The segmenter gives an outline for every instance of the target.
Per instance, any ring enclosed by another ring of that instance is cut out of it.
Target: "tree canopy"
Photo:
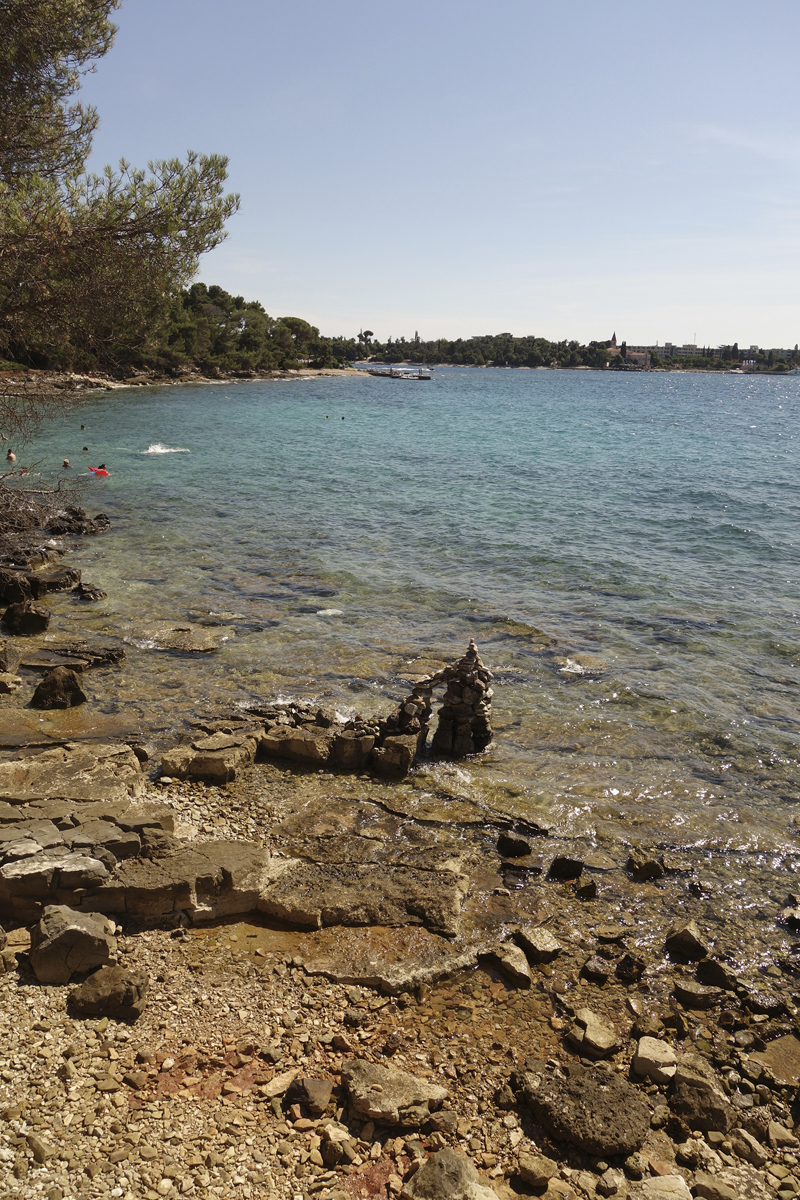
[[[0,216],[0,351],[42,363],[114,368],[155,351],[162,343],[174,304],[196,273],[199,257],[224,239],[226,220],[238,209],[238,196],[224,193],[227,158],[190,152],[185,159],[154,160],[143,170],[124,162],[97,175],[85,170],[97,117],[94,109],[72,102],[82,74],[111,47],[115,30],[109,19],[120,0],[0,0]]]

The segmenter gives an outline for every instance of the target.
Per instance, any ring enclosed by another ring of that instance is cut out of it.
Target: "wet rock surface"
[[[64,666],[59,666],[46,674],[35,690],[31,702],[31,707],[41,709],[68,708],[85,703],[87,698],[81,687],[76,672]]]

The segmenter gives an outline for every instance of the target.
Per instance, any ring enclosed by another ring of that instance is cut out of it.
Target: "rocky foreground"
[[[511,790],[490,807],[465,795],[462,776],[421,759],[435,685],[446,688],[439,748],[457,757],[487,744],[491,678],[470,650],[460,664],[422,680],[390,717],[343,724],[329,714],[279,704],[195,723],[177,745],[153,746],[142,740],[62,739],[23,722],[19,736],[0,730],[0,991],[4,1022],[0,1053],[0,1197],[242,1197],[490,1200],[514,1196],[792,1198],[800,1192],[798,987],[800,898],[790,893],[794,859],[731,856],[715,861],[647,846],[559,840],[522,810]],[[0,647],[2,703],[11,704],[38,677],[28,701],[36,710],[78,705],[85,672],[119,666],[104,647],[36,643],[34,625],[49,622],[46,592],[86,586],[67,569],[42,571],[48,560],[17,562],[11,550],[1,578],[10,639]],[[176,651],[204,653],[210,648],[183,628],[157,631]]]
[[[800,1146],[794,1132],[800,1055],[791,957],[764,956],[746,925],[727,913],[692,867],[647,854],[583,854],[494,814],[467,814],[465,801],[439,796],[440,827],[424,788],[425,769],[403,783],[373,780],[372,803],[364,799],[365,781],[271,764],[249,766],[231,785],[152,782],[131,748],[73,745],[0,762],[0,896],[7,933],[0,984],[6,1030],[0,1067],[0,1196],[37,1196],[458,1197],[486,1200],[495,1196],[792,1197],[800,1190]],[[269,904],[275,881],[283,881],[281,920]],[[769,921],[795,919],[776,908]]]

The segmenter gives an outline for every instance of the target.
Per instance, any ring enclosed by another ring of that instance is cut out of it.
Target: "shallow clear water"
[[[99,395],[53,425],[29,452],[45,472],[68,456],[75,465],[105,461],[112,477],[90,482],[83,504],[112,516],[113,532],[86,542],[72,561],[110,593],[100,606],[59,599],[52,632],[126,638],[130,658],[122,672],[97,684],[96,704],[136,714],[146,728],[174,730],[186,716],[265,696],[316,697],[346,711],[384,709],[408,688],[402,677],[459,654],[472,636],[496,676],[496,747],[480,761],[432,771],[441,786],[546,818],[565,832],[603,837],[658,837],[663,843],[770,851],[795,841],[791,822],[800,794],[797,778],[800,580],[798,426],[800,379],[453,369],[437,371],[430,384],[347,377],[124,391]],[[206,625],[225,639],[214,656],[174,656],[151,648],[155,626],[190,622]],[[558,674],[576,661],[585,674]]]

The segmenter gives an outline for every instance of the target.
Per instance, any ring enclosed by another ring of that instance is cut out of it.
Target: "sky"
[[[123,156],[136,165],[194,150],[228,155],[230,187],[242,196],[226,241],[202,260],[198,278],[262,303],[271,316],[300,315],[331,336],[370,328],[379,337],[464,337],[500,332],[584,341],[617,337],[632,344],[678,343],[792,346],[800,340],[800,126],[798,122],[800,15],[798,0],[673,0],[668,4],[646,0],[283,0],[122,0],[115,46],[84,83],[82,98],[97,105],[101,120],[90,165],[96,169]]]

